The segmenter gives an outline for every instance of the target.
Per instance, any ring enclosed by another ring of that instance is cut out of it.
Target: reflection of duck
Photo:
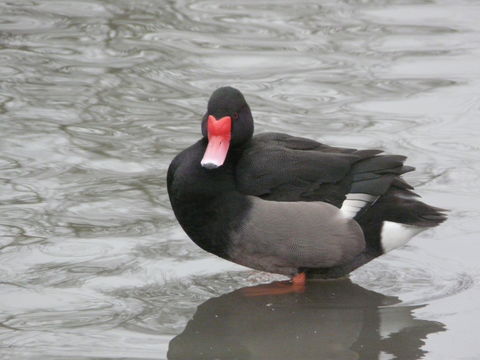
[[[412,360],[421,358],[425,353],[421,348],[426,335],[444,330],[443,324],[431,321],[415,319],[411,312],[419,306],[388,306],[399,302],[398,298],[383,295],[354,284],[348,279],[331,281],[313,282],[300,293],[290,293],[285,295],[245,296],[252,288],[245,288],[211,299],[200,305],[183,332],[174,338],[169,344],[168,359],[172,360],[219,359],[318,359],[366,359],[371,360],[378,359],[381,353],[391,354],[388,358]],[[280,282],[268,286],[284,286]]]

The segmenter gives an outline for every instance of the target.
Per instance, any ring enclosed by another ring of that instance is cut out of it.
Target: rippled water
[[[0,1],[0,358],[5,359],[244,359],[378,359],[479,359],[478,333],[480,284],[479,252],[480,110],[480,3],[475,0],[352,0],[302,1],[136,0],[40,0]],[[165,173],[172,156],[199,138],[199,122],[211,90],[228,83],[244,91],[255,116],[258,131],[279,131],[349,147],[374,147],[406,155],[418,171],[407,176],[429,203],[451,209],[449,222],[416,238],[410,245],[355,272],[351,280],[310,286],[305,293],[276,297],[244,297],[245,288],[279,279],[271,275],[249,271],[205,253],[188,240],[175,221],[166,194]]]

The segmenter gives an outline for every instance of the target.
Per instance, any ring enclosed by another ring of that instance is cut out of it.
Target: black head
[[[207,111],[202,120],[202,133],[204,137],[208,139],[208,146],[202,161],[202,166],[209,169],[218,167],[222,165],[230,148],[242,146],[252,137],[254,128],[253,119],[250,109],[244,97],[240,91],[231,87],[221,87],[214,91],[209,100]]]

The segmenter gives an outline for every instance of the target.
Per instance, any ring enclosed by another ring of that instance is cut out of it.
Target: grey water
[[[0,0],[0,359],[479,359],[478,325],[480,321],[480,207],[480,3],[475,0],[328,0],[324,1],[116,0]],[[244,91],[256,121],[256,132],[275,131],[312,138],[333,145],[357,148],[380,148],[387,152],[406,155],[417,171],[405,176],[429,204],[450,209],[448,222],[415,238],[407,245],[354,272],[349,280],[311,284],[303,293],[248,298],[244,289],[284,278],[248,270],[205,253],[191,242],[176,223],[166,195],[165,174],[172,157],[200,137],[199,122],[211,91],[222,85],[232,85]]]

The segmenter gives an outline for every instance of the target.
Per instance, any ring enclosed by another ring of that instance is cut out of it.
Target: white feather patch
[[[385,221],[383,224],[381,234],[381,244],[384,251],[386,253],[391,251],[406,244],[412,237],[423,231],[427,228],[417,226]]]
[[[361,209],[375,201],[378,197],[373,195],[358,193],[351,193],[346,195],[346,199],[344,201],[340,210],[343,214],[345,216],[349,218],[353,218],[359,213]]]

